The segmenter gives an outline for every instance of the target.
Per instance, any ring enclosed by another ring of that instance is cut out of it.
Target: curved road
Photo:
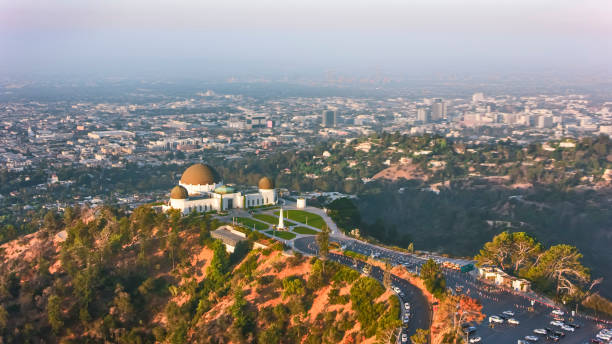
[[[409,323],[402,329],[402,333],[406,333],[408,337],[414,334],[418,328],[429,329],[431,322],[431,312],[426,298],[419,289],[407,281],[392,274],[392,284],[400,288],[403,295],[399,295],[401,302],[402,314],[403,316],[404,303],[408,301],[411,305],[411,315]],[[313,235],[308,237],[298,238],[293,241],[294,248],[308,255],[316,255],[318,251],[318,246]],[[368,264],[358,260],[354,260],[346,256],[330,253],[328,259],[345,265],[360,272],[364,266]],[[372,266],[370,276],[376,279],[382,283],[384,271],[376,266]],[[333,241],[338,241],[338,239],[333,237],[329,239]]]

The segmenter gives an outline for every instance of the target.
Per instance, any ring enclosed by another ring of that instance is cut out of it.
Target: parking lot
[[[516,343],[520,339],[524,340],[526,336],[534,336],[538,338],[537,342],[553,342],[544,335],[535,334],[533,330],[537,328],[559,330],[566,335],[559,340],[560,343],[577,344],[588,343],[602,327],[593,321],[584,318],[570,319],[568,315],[563,317],[563,321],[580,323],[581,327],[572,332],[563,330],[549,323],[554,320],[551,314],[552,308],[536,302],[532,307],[530,300],[523,296],[517,295],[486,284],[469,274],[452,270],[444,269],[448,287],[454,288],[459,286],[462,293],[479,300],[483,306],[483,312],[486,316],[486,320],[476,325],[476,330],[473,335],[481,337],[481,343]],[[388,259],[393,265],[400,264],[406,266],[412,273],[418,273],[425,260],[413,255],[393,251],[373,245],[354,240],[338,238],[332,238],[346,249],[369,256],[374,256],[379,259]],[[425,303],[417,308],[413,307],[413,317],[407,331],[410,335],[418,328],[428,328],[430,323],[422,323],[426,318],[428,322],[431,317],[414,317],[414,313],[421,309],[425,310],[429,306]],[[515,319],[519,321],[519,325],[511,325],[506,322],[489,326],[489,317],[493,315],[500,315],[505,311],[513,311]],[[406,295],[406,300],[413,303],[420,298],[414,296],[416,287],[412,286],[406,281],[393,279],[393,283],[398,285]],[[373,268],[373,278],[377,273]]]

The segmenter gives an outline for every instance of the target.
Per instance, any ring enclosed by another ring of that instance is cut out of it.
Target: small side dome
[[[274,189],[274,184],[270,178],[264,176],[259,180],[258,187],[260,189],[267,190]]]
[[[218,194],[230,194],[235,192],[235,189],[231,187],[224,185],[223,185],[216,188],[215,188],[214,192]]]
[[[186,188],[182,186],[178,185],[171,190],[170,197],[173,199],[187,199],[188,197],[188,192]]]

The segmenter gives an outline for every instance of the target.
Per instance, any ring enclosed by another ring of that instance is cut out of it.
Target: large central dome
[[[217,172],[210,166],[198,163],[191,166],[184,171],[180,180],[181,184],[192,185],[208,185],[218,183],[221,179]]]

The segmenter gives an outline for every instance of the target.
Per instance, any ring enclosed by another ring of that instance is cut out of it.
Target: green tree
[[[213,258],[211,260],[211,265],[207,268],[207,272],[208,278],[213,283],[215,287],[220,287],[225,281],[225,275],[228,271],[230,265],[229,256],[226,251],[225,246],[220,240],[215,240],[212,245],[213,254]]]
[[[358,228],[361,224],[361,216],[359,210],[354,203],[350,199],[346,198],[340,198],[333,201],[326,206],[329,210],[329,215],[339,227],[345,231],[349,231],[355,228]]]
[[[529,271],[527,275],[530,279],[541,283],[546,282],[552,283],[558,295],[576,296],[590,280],[590,271],[582,265],[581,260],[583,256],[575,246],[561,244],[553,246],[543,253],[538,259],[536,263]]]
[[[429,330],[421,329],[417,329],[415,334],[410,337],[411,342],[414,344],[428,344],[429,342]]]
[[[446,282],[443,274],[440,267],[433,259],[429,259],[429,260],[425,262],[421,268],[420,276],[423,280],[427,290],[437,297],[441,298],[445,292],[446,286]]]
[[[60,297],[54,294],[49,297],[47,304],[47,315],[49,323],[51,326],[53,331],[57,334],[62,329],[64,322],[62,321],[61,310],[61,302]]]
[[[533,238],[528,235],[524,232],[514,232],[512,236],[511,255],[510,259],[513,267],[513,272],[518,273],[523,268],[529,268],[534,262],[536,258],[541,252],[541,245]]]
[[[126,323],[132,320],[134,313],[134,308],[132,304],[130,296],[124,289],[122,285],[117,284],[115,291],[115,296],[113,300],[113,304],[115,308],[117,316],[121,322]]]
[[[316,240],[319,247],[319,256],[322,260],[326,260],[329,252],[329,238],[330,232],[329,228],[325,225],[324,225],[321,231],[317,235]]]
[[[55,212],[51,210],[49,210],[45,215],[43,221],[43,227],[47,229],[47,230],[54,231],[58,230],[60,227],[60,222]]]
[[[233,319],[233,326],[242,338],[248,333],[253,331],[254,320],[252,315],[248,308],[248,302],[244,298],[244,294],[241,288],[237,287],[234,293],[234,302],[230,309],[231,314]]]
[[[76,215],[74,209],[71,207],[69,206],[65,208],[63,216],[64,225],[66,226],[70,226],[76,217]]]
[[[495,236],[491,242],[485,243],[484,248],[480,250],[480,252],[475,258],[480,265],[494,265],[498,266],[503,270],[511,266],[512,244],[512,235],[506,231]]]
[[[8,313],[2,304],[1,306],[0,304],[0,333],[6,329],[8,322]]]
[[[305,289],[304,282],[298,277],[288,277],[283,279],[282,283],[283,289],[283,296],[285,297],[295,295],[300,296],[305,293]]]
[[[181,244],[180,238],[178,234],[178,230],[174,229],[172,229],[168,235],[167,240],[167,250],[170,256],[172,263],[172,267],[174,271],[175,265],[176,255],[180,248],[180,244]]]
[[[388,259],[386,259],[385,262],[385,267],[383,277],[383,284],[385,287],[386,288],[390,288],[391,286],[391,265]]]

